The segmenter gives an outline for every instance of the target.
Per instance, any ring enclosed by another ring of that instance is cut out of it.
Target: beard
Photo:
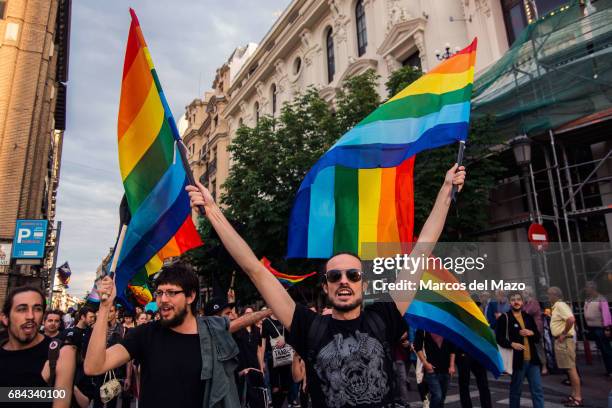
[[[183,323],[187,315],[187,308],[185,307],[176,311],[175,316],[169,319],[165,319],[160,315],[160,320],[159,320],[162,327],[169,328],[177,327]]]
[[[361,306],[363,302],[363,297],[356,299],[351,303],[345,304],[344,303],[340,304],[336,303],[331,297],[332,296],[328,296],[328,301],[332,304],[332,308],[338,311],[345,312],[349,312]]]
[[[21,345],[25,346],[31,343],[36,339],[38,334],[38,330],[34,330],[32,334],[28,335],[29,334],[22,334],[18,331],[20,330],[15,330],[15,327],[9,321],[8,330],[14,339],[18,341]]]

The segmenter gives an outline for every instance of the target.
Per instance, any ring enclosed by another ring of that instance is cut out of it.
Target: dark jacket
[[[496,339],[498,344],[502,347],[511,349],[511,342],[524,344],[524,337],[519,333],[521,329],[520,325],[511,312],[508,312],[501,315],[497,321],[496,330]],[[533,331],[534,335],[528,337],[528,342],[530,347],[531,363],[535,365],[541,365],[535,346],[540,340],[540,334],[533,318],[525,312],[521,311],[522,316],[526,329]],[[517,370],[522,368],[524,359],[523,355],[523,351],[513,350],[513,370]],[[505,332],[507,328],[508,333]]]

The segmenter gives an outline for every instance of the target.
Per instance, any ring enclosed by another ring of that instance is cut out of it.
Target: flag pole
[[[116,247],[114,252],[109,274],[114,280],[114,275],[118,262],[120,256],[123,243],[127,229],[127,225],[123,223],[120,233]],[[109,298],[107,292],[100,295],[101,300],[105,300]]]
[[[461,140],[460,142],[459,140],[459,150],[458,150],[456,163],[457,163],[459,168],[462,164],[464,156],[465,145],[465,141]],[[458,191],[458,186],[454,185],[453,184],[451,194],[452,200],[455,204]]]

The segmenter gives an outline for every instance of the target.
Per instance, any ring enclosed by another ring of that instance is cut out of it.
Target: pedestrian
[[[146,313],[145,312],[141,312],[136,315],[136,327],[149,322],[147,321],[149,321]]]
[[[496,333],[497,343],[502,347],[513,350],[512,367],[512,374],[510,388],[510,408],[520,408],[520,400],[524,379],[527,378],[530,390],[533,408],[543,408],[544,404],[540,370],[540,362],[535,345],[540,339],[540,334],[533,318],[523,310],[523,298],[521,292],[514,292],[510,296],[511,311],[501,315],[497,322]]]
[[[122,341],[107,349],[106,340],[108,328],[107,321],[116,292],[114,281],[107,275],[99,284],[99,292],[109,297],[100,301],[99,315],[90,340],[84,364],[85,373],[89,375],[100,375],[125,364],[133,358],[140,364],[141,378],[139,408],[159,407],[173,407],[200,408],[204,406],[217,407],[221,406],[232,407],[239,406],[238,396],[233,373],[237,364],[238,348],[230,333],[251,324],[266,315],[254,313],[230,323],[227,318],[210,316],[196,319],[195,315],[199,293],[199,283],[197,275],[188,267],[180,263],[164,266],[156,279],[155,299],[160,313],[160,319],[139,326],[130,331]]]
[[[396,402],[403,406],[409,402],[409,395],[408,390],[409,386],[408,377],[408,371],[410,367],[410,357],[412,345],[410,343],[408,339],[408,332],[405,332],[401,337],[399,342],[393,347],[394,361],[394,367],[396,386],[396,397],[395,395]]]
[[[393,362],[391,346],[398,341],[407,328],[402,316],[407,309],[414,295],[412,291],[396,301],[380,301],[363,308],[364,282],[362,278],[363,265],[360,258],[355,254],[339,253],[329,258],[325,264],[322,276],[322,288],[332,306],[332,315],[321,316],[302,305],[297,305],[280,283],[257,258],[247,244],[238,234],[227,220],[207,189],[196,181],[196,186],[187,186],[191,200],[192,207],[203,206],[207,217],[226,248],[240,267],[249,277],[282,324],[289,331],[288,342],[305,361],[312,404],[318,407],[383,407],[393,404]],[[461,189],[465,179],[465,169],[455,164],[447,173],[430,215],[425,223],[415,247],[419,257],[424,252],[428,256],[442,232],[451,200],[451,191],[454,185]],[[408,278],[416,284],[422,274],[422,270],[410,272]],[[400,271],[401,276],[407,271]]]
[[[424,379],[428,386],[430,397],[430,408],[443,408],[451,376],[455,374],[455,349],[453,345],[441,336],[420,329],[416,331],[414,348],[420,361],[423,365],[424,375]]]
[[[76,325],[66,330],[62,334],[62,338],[65,345],[71,345],[75,347],[76,351],[76,365],[74,383],[74,399],[80,407],[88,407],[91,402],[99,391],[94,378],[84,374],[83,364],[86,350],[86,338],[90,336],[91,328],[95,322],[95,312],[87,306],[82,306],[76,313]]]
[[[60,334],[63,329],[63,313],[59,310],[50,310],[45,313],[43,322],[44,326],[43,333],[46,336],[50,338],[55,338]]]
[[[541,364],[541,372],[542,376],[548,375],[546,352],[544,346],[543,336],[544,332],[544,316],[539,301],[535,296],[532,289],[529,286],[522,292],[524,301],[523,311],[531,316],[535,322],[538,329],[538,333],[540,334],[541,338],[535,345],[539,360]]]
[[[579,407],[583,406],[581,391],[581,383],[576,366],[576,345],[574,339],[575,333],[575,318],[569,305],[562,301],[563,297],[561,289],[557,287],[550,287],[547,292],[551,306],[552,313],[550,325],[551,329],[551,333],[554,338],[554,348],[556,360],[558,368],[566,371],[570,382],[572,391],[568,398],[566,406],[573,407]]]
[[[492,408],[491,396],[488,384],[487,370],[477,360],[461,349],[455,347],[455,363],[458,374],[458,379],[460,398],[462,408],[472,408],[472,404],[469,387],[470,383],[470,372],[474,375],[479,393],[480,406],[483,408]]]
[[[257,326],[254,324],[236,331],[233,336],[239,348],[237,374],[238,374],[238,388],[242,404],[251,408],[266,407],[267,401],[267,391],[265,387],[264,375],[263,350],[261,332]],[[254,309],[247,307],[244,311],[243,316],[252,314]]]
[[[607,377],[612,377],[612,350],[611,343],[612,319],[607,299],[598,292],[596,283],[592,281],[587,281],[585,288],[585,292],[586,298],[584,308],[584,314],[588,331],[590,335],[595,341],[604,363]]]
[[[285,328],[273,313],[270,317],[264,319],[262,329],[262,348],[264,351],[266,366],[268,373],[268,379],[271,391],[272,404],[274,408],[281,408],[288,398],[291,387],[293,383],[291,371],[293,355],[294,350],[287,342]]]
[[[75,351],[73,347],[62,347],[58,342],[42,334],[38,330],[42,323],[45,310],[45,298],[40,289],[27,286],[20,286],[10,291],[5,299],[0,317],[2,324],[7,330],[8,339],[0,346],[0,385],[3,389],[19,387],[31,387],[36,388],[52,386],[65,391],[65,398],[57,398],[54,402],[26,403],[22,400],[14,403],[10,402],[3,402],[1,406],[21,408],[26,405],[30,407],[61,407],[69,407],[71,402],[75,364]],[[50,367],[49,360],[50,346],[56,348],[61,346],[54,371]]]

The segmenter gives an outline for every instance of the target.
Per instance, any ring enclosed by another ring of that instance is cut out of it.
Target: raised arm
[[[84,368],[85,374],[90,376],[103,374],[110,370],[126,364],[130,359],[130,355],[123,345],[117,344],[107,349],[106,346],[108,319],[109,310],[115,297],[115,285],[113,279],[107,276],[99,284],[99,294],[110,294],[106,300],[101,299],[97,317],[89,342],[84,363]]]
[[[230,322],[229,331],[233,333],[241,329],[254,324],[263,319],[272,315],[273,312],[270,308],[265,310],[246,314]]]
[[[439,191],[433,207],[419,235],[418,240],[410,255],[412,257],[429,256],[433,250],[443,230],[448,212],[451,202],[451,193],[453,185],[457,185],[460,192],[462,188],[465,180],[466,173],[464,167],[456,164],[447,172],[443,184]],[[391,291],[390,295],[393,299],[398,309],[402,315],[406,312],[412,301],[417,291],[412,290],[410,291]],[[414,282],[417,287],[423,273],[423,269],[411,270],[400,270],[397,276],[397,281],[407,281]]]
[[[208,218],[227,250],[242,269],[249,277],[265,301],[284,326],[288,329],[290,328],[295,308],[295,303],[280,283],[265,267],[257,258],[249,246],[235,230],[227,220],[215,202],[210,193],[203,185],[196,181],[196,186],[187,186],[191,201],[192,207],[204,206]]]

